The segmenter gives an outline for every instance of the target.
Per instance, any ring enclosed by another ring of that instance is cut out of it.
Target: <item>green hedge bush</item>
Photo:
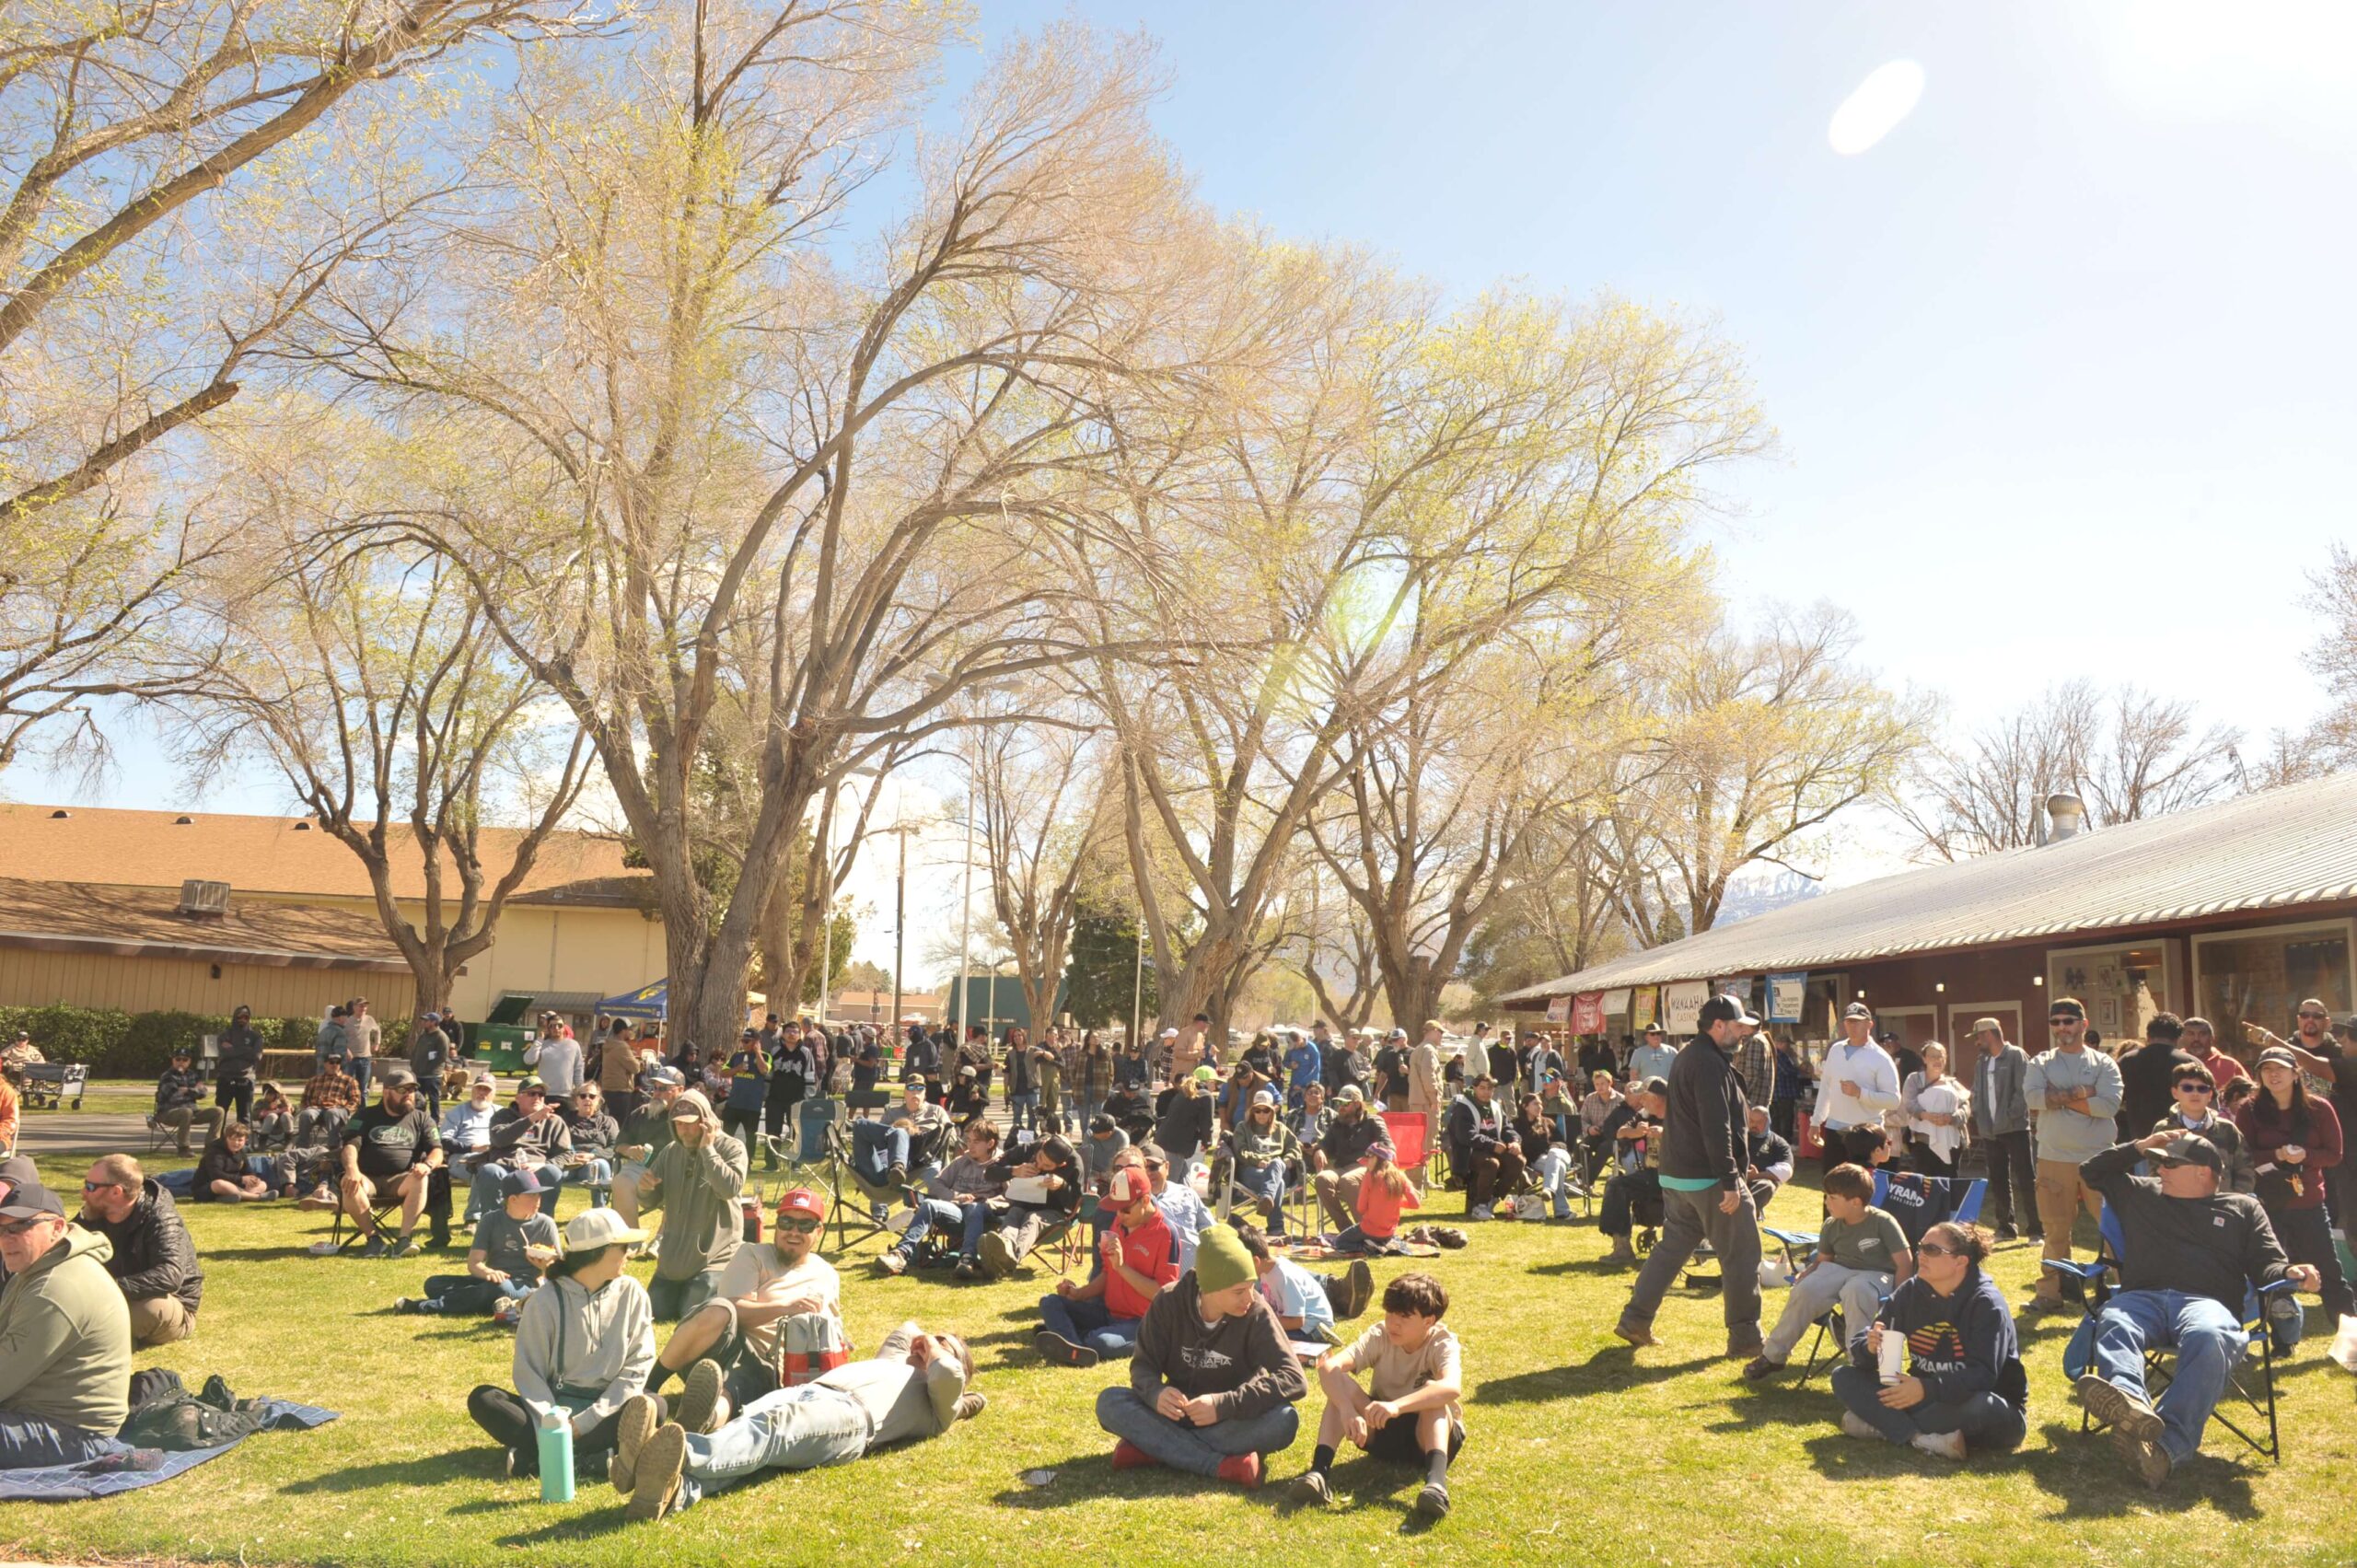
[[[175,1011],[133,1013],[54,1005],[38,1007],[0,1007],[0,1040],[12,1039],[17,1029],[25,1028],[49,1062],[86,1063],[94,1078],[151,1078],[164,1072],[175,1046],[199,1051],[203,1035],[226,1031],[229,1016]],[[272,1049],[308,1049],[316,1038],[319,1021],[308,1018],[254,1019]],[[398,1020],[383,1020],[386,1042],[406,1039],[406,1026]]]

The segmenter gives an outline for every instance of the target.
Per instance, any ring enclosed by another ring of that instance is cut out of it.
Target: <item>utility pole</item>
[[[895,833],[899,842],[899,854],[895,905],[895,962],[892,979],[893,993],[891,1014],[895,1041],[901,1040],[901,997],[903,986],[906,844],[907,839],[905,825],[896,821]]]

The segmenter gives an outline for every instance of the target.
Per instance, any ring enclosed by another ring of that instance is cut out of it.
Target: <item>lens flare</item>
[[[1829,124],[1828,138],[1833,151],[1844,157],[1860,155],[1877,144],[1915,109],[1922,94],[1926,79],[1922,66],[1911,60],[1902,59],[1887,63],[1872,71],[1835,111]]]

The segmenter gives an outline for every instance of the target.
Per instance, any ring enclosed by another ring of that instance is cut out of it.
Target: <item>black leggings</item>
[[[489,1385],[477,1386],[467,1398],[468,1413],[499,1445],[517,1452],[517,1476],[538,1476],[537,1426],[531,1413],[517,1395],[507,1389]],[[589,1455],[610,1453],[618,1444],[619,1410],[574,1437],[574,1452],[576,1462]]]

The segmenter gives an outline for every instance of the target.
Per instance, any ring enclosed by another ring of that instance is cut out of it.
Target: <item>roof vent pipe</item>
[[[2080,797],[2073,793],[2058,793],[2048,796],[2046,806],[2049,825],[2046,842],[2055,842],[2079,836],[2087,830],[2085,807]]]

